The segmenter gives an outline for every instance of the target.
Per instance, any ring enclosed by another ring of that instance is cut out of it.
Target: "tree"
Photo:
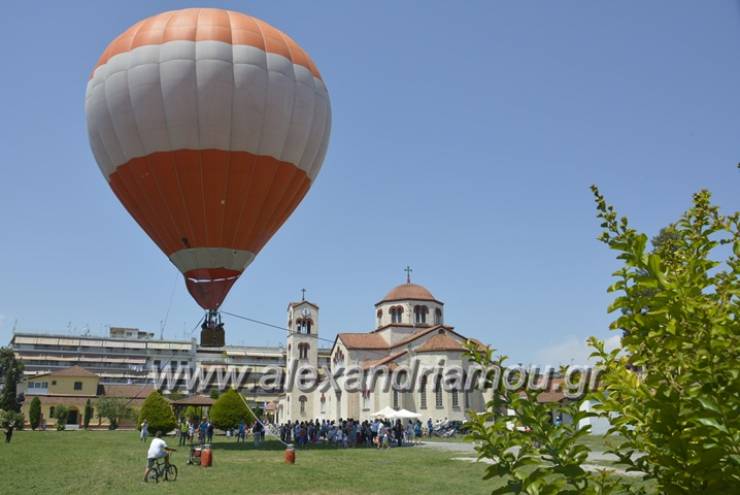
[[[57,422],[56,429],[60,431],[65,429],[69,413],[69,409],[65,406],[61,405],[56,407],[54,412],[54,416]]]
[[[175,428],[177,424],[176,419],[169,402],[164,398],[160,392],[155,390],[145,399],[140,412],[138,421],[139,425],[145,420],[148,422],[150,432],[154,432],[161,431],[164,435]]]
[[[0,392],[0,410],[20,412],[20,405],[17,398],[17,385],[21,380],[23,376],[23,364],[16,359],[14,351],[9,348],[2,347],[0,350],[0,376],[3,386]]]
[[[646,251],[647,236],[632,229],[626,218],[620,217],[594,186],[599,218],[603,229],[600,240],[619,253],[623,266],[615,274],[617,280],[608,290],[618,295],[608,310],[620,312],[610,329],[623,332],[622,349],[606,352],[603,343],[592,338],[591,343],[604,371],[601,413],[612,418],[613,430],[625,440],[613,451],[629,469],[642,472],[657,483],[659,492],[674,494],[705,493],[732,493],[740,483],[740,379],[740,236],[739,232],[740,214],[722,216],[706,190],[694,195],[692,208],[654,240],[653,252]],[[716,255],[725,256],[724,261],[715,260]],[[634,451],[644,454],[633,458]]]
[[[116,397],[100,397],[96,402],[98,417],[108,419],[109,423],[109,429],[113,430],[117,428],[121,420],[129,419],[133,417],[133,412],[125,399]],[[89,399],[85,409],[85,417],[87,417],[87,407],[89,403]],[[89,420],[85,421],[89,424]]]
[[[198,410],[194,407],[192,406],[188,406],[185,410],[183,414],[183,416],[190,422],[200,421],[200,414]]]
[[[94,410],[90,399],[87,399],[85,404],[83,420],[84,428],[87,429],[92,418],[94,413]]]
[[[229,389],[222,393],[210,409],[209,416],[210,421],[218,428],[224,430],[232,429],[238,427],[241,422],[250,422],[254,421],[254,417],[246,406],[242,397],[233,389]]]
[[[14,429],[22,430],[24,422],[24,417],[22,413],[14,411],[5,411],[0,408],[0,427],[4,428],[8,428],[12,424]]]
[[[505,380],[489,380],[486,386],[492,388],[493,395],[482,414],[471,413],[466,424],[470,429],[469,438],[476,441],[476,450],[480,458],[494,461],[486,469],[486,478],[494,478],[505,483],[493,494],[555,494],[566,493],[590,495],[600,495],[616,493],[629,493],[626,485],[607,470],[595,473],[588,472],[583,466],[591,449],[578,441],[590,433],[590,425],[580,421],[595,414],[581,410],[582,398],[563,404],[539,402],[537,398],[543,390],[512,390]],[[502,376],[507,356],[493,356],[494,350],[484,348],[472,342],[467,345],[468,356],[474,361],[487,369],[496,371],[495,375]],[[552,420],[554,412],[564,413],[573,419],[569,424],[555,425]],[[525,377],[523,383],[527,382],[530,377]],[[517,382],[514,376],[510,382]]]
[[[722,217],[706,191],[695,194],[693,207],[676,223],[664,229],[653,241],[653,251],[647,251],[648,237],[630,228],[626,218],[620,218],[594,186],[599,217],[604,231],[599,238],[619,253],[618,258],[623,263],[609,292],[620,293],[608,310],[619,312],[610,329],[622,332],[621,348],[606,352],[603,342],[590,338],[601,370],[599,386],[585,397],[597,401],[599,414],[609,419],[620,443],[611,451],[629,471],[637,471],[657,485],[657,493],[676,495],[699,493],[732,494],[740,482],[740,379],[740,260],[739,213]],[[493,399],[486,404],[486,412],[470,417],[471,434],[480,457],[495,460],[487,469],[487,477],[503,480],[506,484],[492,493],[571,494],[644,493],[644,487],[632,486],[606,472],[586,474],[583,468],[589,449],[575,442],[587,429],[578,426],[578,420],[586,416],[580,409],[583,398],[573,401],[566,412],[574,415],[572,424],[554,428],[549,419],[550,406],[536,403],[536,392],[510,391],[493,382]],[[476,362],[501,368],[505,357],[492,358],[492,352],[470,345],[467,351]],[[718,253],[727,255],[722,263],[711,258]]]
[[[219,398],[220,393],[218,389],[214,388],[212,388],[209,394],[211,399],[216,400]]]
[[[41,402],[39,397],[34,397],[30,404],[29,409],[29,422],[32,429],[35,430],[40,425],[41,421]]]

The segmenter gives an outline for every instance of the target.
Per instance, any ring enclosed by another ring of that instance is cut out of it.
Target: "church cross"
[[[413,271],[413,270],[410,266],[406,265],[408,266],[403,270],[406,272],[407,280],[407,284],[410,284],[411,282],[411,274]]]
[[[301,289],[302,295],[302,301],[305,301],[305,297],[306,289],[304,288]]]

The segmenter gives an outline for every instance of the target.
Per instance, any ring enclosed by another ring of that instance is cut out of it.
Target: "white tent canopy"
[[[373,417],[378,418],[380,418],[393,419],[395,414],[398,412],[389,407],[386,407],[370,415]]]
[[[399,419],[416,419],[421,417],[421,414],[416,413],[405,409],[400,409],[399,411],[395,411],[395,413],[394,418]]]
[[[386,407],[370,415],[375,418],[396,419],[413,419],[421,417],[421,415],[407,410],[403,409],[397,411],[389,407]]]

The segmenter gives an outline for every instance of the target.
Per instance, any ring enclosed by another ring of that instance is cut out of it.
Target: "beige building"
[[[462,389],[445,390],[439,373],[423,374],[423,370],[458,368],[464,381],[471,363],[465,356],[465,346],[469,339],[444,322],[444,303],[435,298],[428,289],[409,281],[393,289],[375,306],[376,329],[362,333],[338,333],[330,353],[330,372],[334,375],[340,368],[362,370],[364,377],[359,379],[360,387],[347,387],[349,376],[337,379],[340,390],[333,389],[302,392],[293,387],[280,398],[277,411],[277,421],[320,419],[337,420],[343,418],[370,419],[372,413],[386,407],[397,409],[403,408],[419,414],[423,420],[464,420],[467,410],[482,411],[485,401],[482,392]],[[315,351],[319,337],[318,306],[306,300],[288,306],[288,326],[293,331],[288,338],[288,355],[295,367],[305,363],[317,364]],[[409,370],[405,376],[413,379],[415,383],[406,382],[406,390],[396,390],[386,384],[391,371]],[[376,381],[369,379],[375,373]]]
[[[77,366],[73,366],[46,373],[37,374],[28,378],[24,384],[25,401],[22,408],[22,412],[28,422],[30,405],[35,397],[39,397],[41,408],[41,421],[42,427],[55,427],[57,422],[55,415],[56,410],[61,406],[67,407],[68,412],[66,428],[78,428],[83,426],[85,405],[89,399],[93,410],[93,416],[89,426],[108,426],[108,420],[97,416],[97,399],[104,396],[124,399],[129,406],[136,412],[153,388],[147,385],[130,385],[102,384],[98,375],[84,368]],[[133,424],[133,418],[121,424]]]

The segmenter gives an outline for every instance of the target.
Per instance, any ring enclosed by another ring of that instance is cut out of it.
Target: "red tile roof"
[[[76,365],[51,372],[35,375],[33,378],[44,376],[59,377],[93,377],[97,378],[98,375],[86,369]]]
[[[131,399],[132,398],[140,398],[145,399],[154,389],[153,385],[106,384],[105,384],[104,387],[104,395],[110,397],[118,397]]]
[[[444,333],[440,333],[430,338],[420,346],[413,350],[418,353],[431,352],[461,351],[465,350],[464,346],[458,341]]]
[[[370,349],[377,350],[389,348],[387,342],[383,336],[379,334],[361,333],[338,333],[338,339],[349,349]]]
[[[173,405],[182,406],[210,406],[214,404],[215,400],[210,397],[202,395],[195,395],[180,399],[172,402]]]
[[[408,353],[408,351],[404,350],[381,359],[364,361],[362,364],[362,369],[369,369],[385,365],[391,363],[389,367],[392,367],[393,363],[391,362]]]

